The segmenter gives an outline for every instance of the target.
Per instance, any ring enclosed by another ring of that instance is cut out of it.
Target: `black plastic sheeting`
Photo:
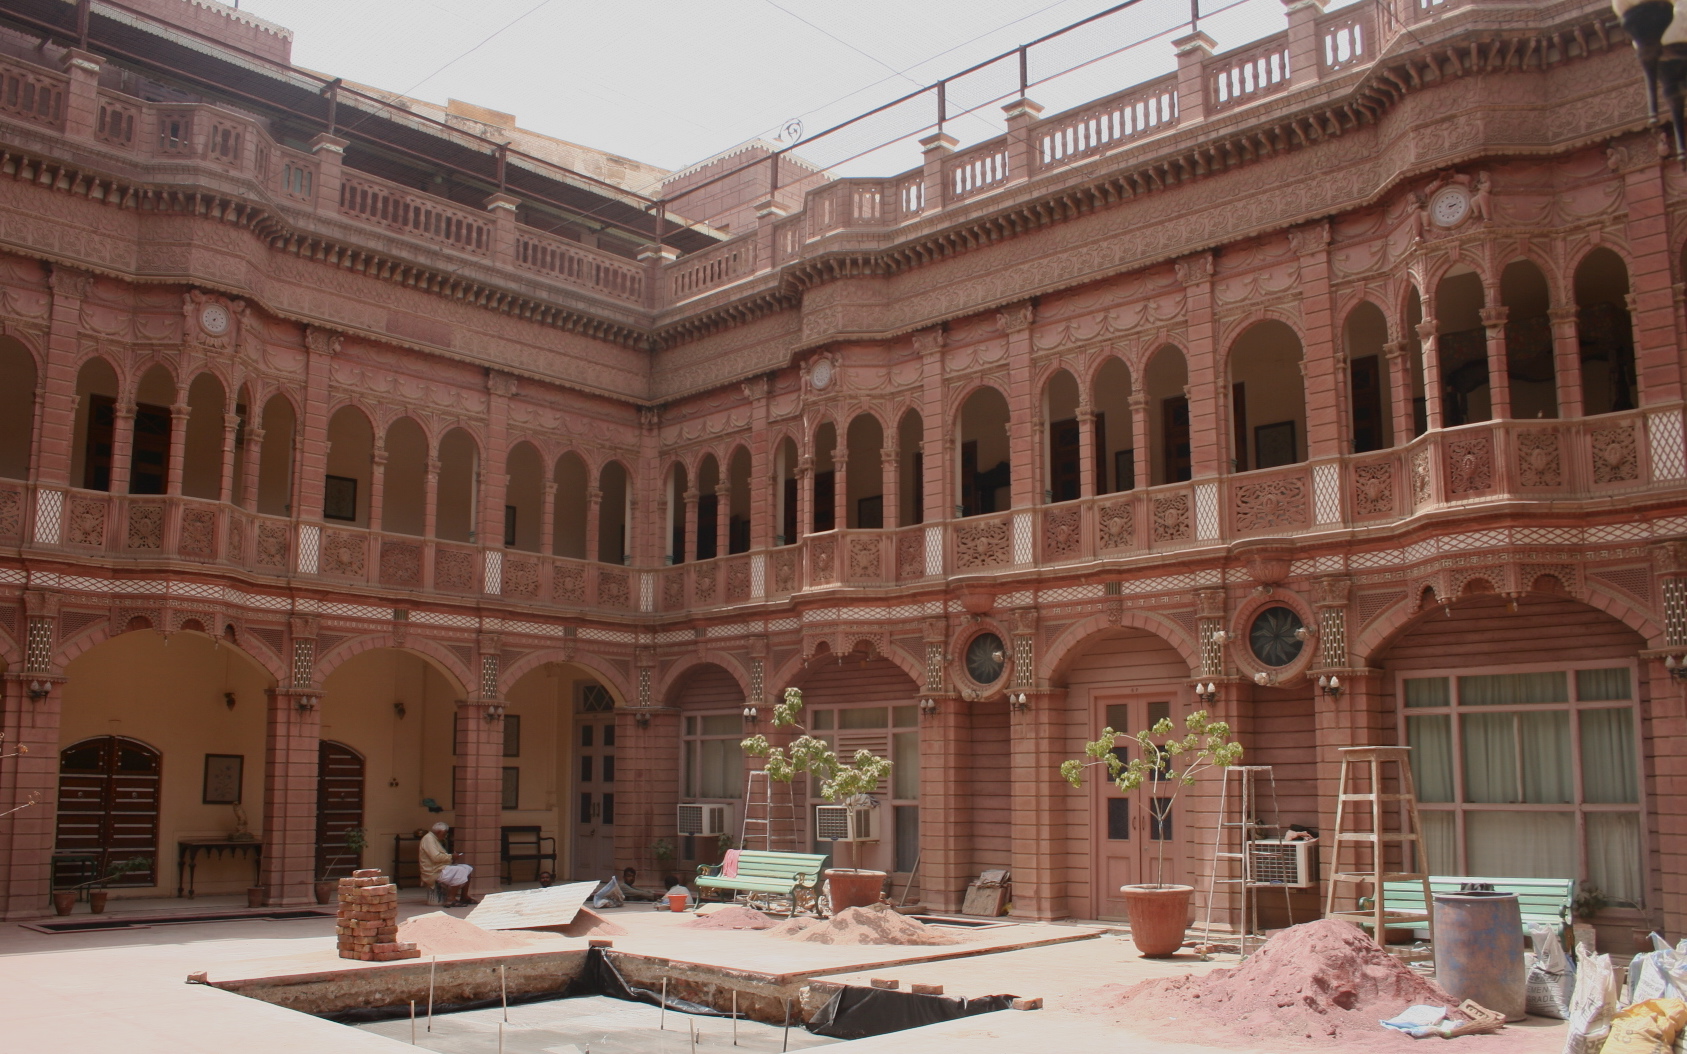
[[[818,1035],[848,1040],[870,1037],[1010,1008],[1015,997],[1010,995],[992,995],[972,999],[925,995],[875,988],[847,987],[836,992],[807,1025],[809,1031]]]
[[[661,1006],[663,999],[660,987],[648,989],[629,983],[610,960],[603,948],[593,947],[588,950],[581,972],[562,993],[563,998],[598,995]],[[731,1017],[730,1012],[725,1012],[669,994],[666,1001],[667,1009],[700,1016]]]

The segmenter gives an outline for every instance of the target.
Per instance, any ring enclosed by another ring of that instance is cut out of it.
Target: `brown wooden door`
[[[70,884],[103,874],[112,864],[141,856],[149,860],[150,867],[129,873],[111,884],[115,886],[157,886],[158,830],[162,754],[139,741],[110,735],[82,741],[62,749],[61,756],[55,852],[63,857],[55,868],[55,884]]]
[[[172,434],[172,421],[170,408],[137,403],[133,425],[129,493],[144,495],[160,495],[166,493]]]
[[[1192,463],[1190,415],[1188,398],[1181,396],[1165,398],[1162,402],[1162,434],[1165,483],[1181,482],[1191,479]]]
[[[1163,872],[1166,883],[1184,882],[1182,819],[1169,804],[1170,792],[1151,782],[1132,794],[1124,795],[1107,779],[1105,767],[1092,770],[1096,776],[1095,840],[1098,847],[1095,898],[1100,919],[1129,918],[1118,888],[1123,885],[1155,882],[1160,872],[1159,861],[1163,858]],[[1096,697],[1099,723],[1127,736],[1149,728],[1172,712],[1169,701]],[[1114,751],[1125,763],[1138,754],[1136,745],[1122,743]]]
[[[1349,368],[1351,392],[1353,432],[1353,452],[1358,453],[1384,448],[1384,431],[1383,402],[1380,363],[1378,356],[1365,356],[1351,361]]]
[[[319,744],[319,767],[317,785],[317,840],[316,867],[318,880],[350,876],[352,870],[361,866],[361,854],[355,854],[346,849],[346,832],[363,826],[364,778],[364,760],[358,753],[343,744],[324,740]]]
[[[1049,500],[1053,502],[1063,502],[1077,499],[1080,495],[1080,447],[1079,424],[1076,418],[1053,422],[1049,426],[1050,474]]]

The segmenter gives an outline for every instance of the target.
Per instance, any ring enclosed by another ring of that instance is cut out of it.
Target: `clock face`
[[[217,304],[208,304],[202,308],[199,319],[202,329],[212,335],[222,335],[228,330],[230,322],[229,314],[226,308]]]
[[[1469,198],[1462,188],[1450,187],[1438,192],[1430,204],[1431,216],[1440,227],[1451,227],[1457,225],[1466,217],[1469,209]]]
[[[1005,667],[1005,649],[1000,637],[992,633],[982,633],[969,643],[965,655],[965,668],[969,677],[980,686],[990,686],[1000,679]]]
[[[818,390],[827,389],[833,378],[833,367],[831,361],[827,359],[820,359],[813,366],[810,372],[810,380],[813,387]]]

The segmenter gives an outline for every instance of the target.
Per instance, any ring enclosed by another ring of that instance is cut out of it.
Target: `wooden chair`
[[[514,882],[512,864],[516,862],[532,862],[534,866],[534,880],[543,871],[555,872],[557,856],[554,839],[541,833],[541,827],[537,825],[513,825],[501,827],[501,856],[502,880],[506,885]]]

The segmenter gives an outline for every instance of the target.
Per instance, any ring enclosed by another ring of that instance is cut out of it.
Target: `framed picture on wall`
[[[243,769],[243,755],[221,754],[205,754],[202,800],[202,804],[221,805],[240,804],[242,799]]]
[[[519,757],[521,750],[521,716],[507,713],[502,718],[503,732],[503,747],[502,756],[507,757]]]
[[[1296,438],[1294,421],[1290,420],[1255,427],[1255,446],[1256,468],[1263,469],[1296,463]]]
[[[520,771],[518,767],[503,767],[502,772],[502,810],[519,810],[519,781]]]
[[[358,482],[355,478],[327,475],[325,481],[323,514],[324,518],[351,522],[357,519],[357,496]]]

